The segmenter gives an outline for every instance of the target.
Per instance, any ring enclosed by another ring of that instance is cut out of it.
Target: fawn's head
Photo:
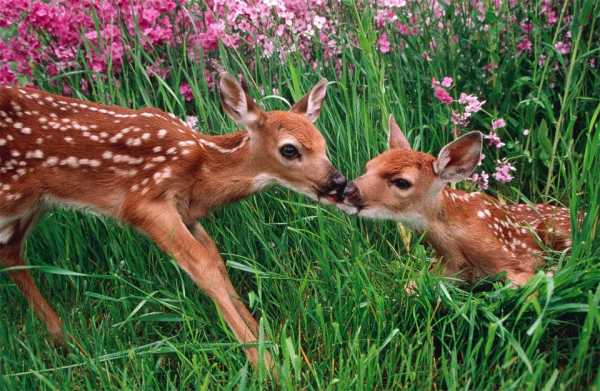
[[[255,187],[258,189],[270,183],[277,183],[315,199],[329,203],[341,200],[346,183],[345,177],[332,165],[327,156],[326,142],[321,133],[313,124],[317,120],[327,89],[327,80],[322,80],[315,85],[308,94],[299,101],[288,111],[263,111],[248,94],[245,86],[227,74],[221,74],[220,89],[223,108],[230,117],[248,131],[250,138],[251,160],[253,165],[259,173],[255,178]]]
[[[389,149],[367,163],[365,173],[347,185],[344,194],[344,209],[367,217],[402,221],[417,229],[426,228],[426,217],[435,205],[437,197],[448,182],[456,182],[469,178],[481,159],[482,136],[481,132],[471,132],[446,145],[440,152],[437,158],[429,154],[413,150],[392,116],[389,118]]]

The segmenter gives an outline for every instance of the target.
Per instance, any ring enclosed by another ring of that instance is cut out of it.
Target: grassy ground
[[[510,124],[503,134],[511,162],[518,168],[516,180],[504,186],[493,182],[490,193],[512,200],[554,201],[589,211],[583,225],[574,234],[573,253],[550,255],[548,264],[557,268],[553,278],[541,272],[523,289],[511,289],[500,279],[490,279],[474,286],[461,286],[427,273],[433,254],[415,235],[407,234],[394,223],[361,221],[277,187],[217,212],[204,222],[228,263],[234,283],[263,325],[264,347],[274,352],[284,389],[600,389],[600,266],[600,241],[598,237],[600,173],[599,77],[586,61],[597,52],[593,39],[595,24],[588,19],[585,34],[572,36],[578,45],[556,70],[501,53],[492,32],[488,37],[462,41],[429,63],[421,58],[417,39],[403,51],[381,56],[374,48],[369,19],[357,13],[352,17],[360,38],[357,49],[344,53],[342,72],[336,76],[328,66],[315,73],[293,56],[287,62],[259,61],[256,67],[247,68],[239,53],[222,51],[220,61],[229,71],[245,73],[257,97],[257,85],[270,92],[275,87],[286,98],[297,98],[322,76],[334,80],[318,125],[327,137],[333,162],[350,177],[359,174],[367,160],[385,148],[384,118],[392,112],[417,146],[435,152],[452,137],[446,110],[431,97],[430,77],[453,76],[462,90],[484,96],[489,117],[502,116]],[[116,223],[74,212],[56,210],[48,214],[28,242],[27,253],[37,282],[64,320],[70,347],[65,352],[48,345],[45,330],[6,276],[0,277],[0,389],[241,389],[276,388],[263,371],[252,371],[235,340],[214,308],[173,261],[142,236]],[[110,78],[96,80],[87,98],[130,106],[154,105],[175,113],[198,115],[201,129],[217,133],[233,130],[233,125],[220,110],[216,93],[203,82],[201,64],[190,64],[177,52],[168,53],[173,73],[164,83],[148,77],[142,64],[151,61],[140,51],[137,62],[127,65],[119,86]],[[186,107],[176,91],[181,79],[191,83],[197,99]],[[480,65],[494,59],[499,66],[493,75],[484,76]],[[76,86],[86,72],[61,76],[60,81]],[[416,279],[419,295],[406,295],[402,286]],[[284,108],[282,101],[267,97],[261,103],[268,108]],[[535,52],[552,43],[552,37],[535,40]],[[482,117],[471,128],[486,128],[490,122]],[[54,89],[41,76],[38,83],[48,89]],[[524,128],[532,130],[528,137],[521,135]]]

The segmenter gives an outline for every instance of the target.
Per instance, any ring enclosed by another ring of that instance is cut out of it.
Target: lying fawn
[[[540,241],[557,250],[562,250],[571,246],[570,233],[570,219],[568,209],[545,204],[531,205],[524,204],[504,205],[494,198],[479,192],[469,193],[447,187],[447,183],[457,182],[466,179],[471,175],[481,159],[482,137],[481,132],[471,132],[457,139],[444,147],[436,158],[428,154],[413,150],[391,115],[389,121],[389,150],[369,161],[366,166],[366,173],[348,184],[344,194],[345,198],[341,208],[349,212],[372,218],[397,220],[417,231],[424,231],[426,241],[431,244],[442,258],[443,275],[456,275],[469,281],[491,274],[506,272],[509,280],[517,286],[524,285],[543,262],[543,254]]]
[[[239,341],[248,345],[258,339],[258,324],[240,299],[230,280],[224,263],[215,245],[197,220],[216,208],[255,193],[272,183],[278,183],[326,203],[332,203],[341,196],[347,180],[332,166],[327,156],[325,140],[312,123],[318,118],[328,83],[324,79],[288,111],[264,112],[250,97],[245,88],[229,75],[222,74],[220,80],[222,106],[229,116],[246,129],[229,135],[213,136],[198,134],[172,115],[153,108],[132,110],[58,96],[28,88],[2,87],[0,93],[0,264],[9,267],[24,265],[23,242],[42,213],[53,205],[74,206],[92,210],[132,225],[152,239],[179,264],[214,302]],[[33,307],[37,316],[45,322],[51,335],[59,340],[63,338],[61,320],[42,296],[27,270],[9,270],[10,276]],[[259,355],[254,347],[246,347],[247,358],[256,365]],[[271,363],[268,354],[264,361]]]

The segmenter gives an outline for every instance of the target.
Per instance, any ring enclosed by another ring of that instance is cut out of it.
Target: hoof
[[[59,331],[49,331],[50,336],[49,337],[50,341],[54,347],[60,350],[64,350],[68,349],[68,347],[64,334],[62,330],[57,330]]]

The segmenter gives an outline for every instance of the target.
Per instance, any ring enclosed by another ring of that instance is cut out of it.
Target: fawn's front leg
[[[227,284],[226,288],[233,300],[234,305],[240,314],[244,319],[248,327],[251,329],[255,336],[259,336],[259,327],[257,322],[238,295],[229,278],[225,279]],[[190,229],[191,232],[195,239],[208,248],[212,254],[220,258],[218,250],[214,242],[202,226],[196,222]],[[227,276],[228,274],[224,262],[220,261],[219,266],[223,274]]]
[[[213,242],[203,230],[195,229],[199,240],[196,240],[185,225],[173,204],[165,201],[159,202],[144,202],[132,204],[124,209],[123,218],[143,231],[152,239],[167,253],[174,257],[177,262],[191,277],[197,285],[201,289],[211,298],[240,343],[247,344],[257,343],[256,322],[239,298],[229,279],[224,263]],[[248,359],[254,366],[258,366],[258,350],[254,347],[244,347]],[[264,357],[265,366],[271,369],[272,363],[270,355],[266,351]]]

